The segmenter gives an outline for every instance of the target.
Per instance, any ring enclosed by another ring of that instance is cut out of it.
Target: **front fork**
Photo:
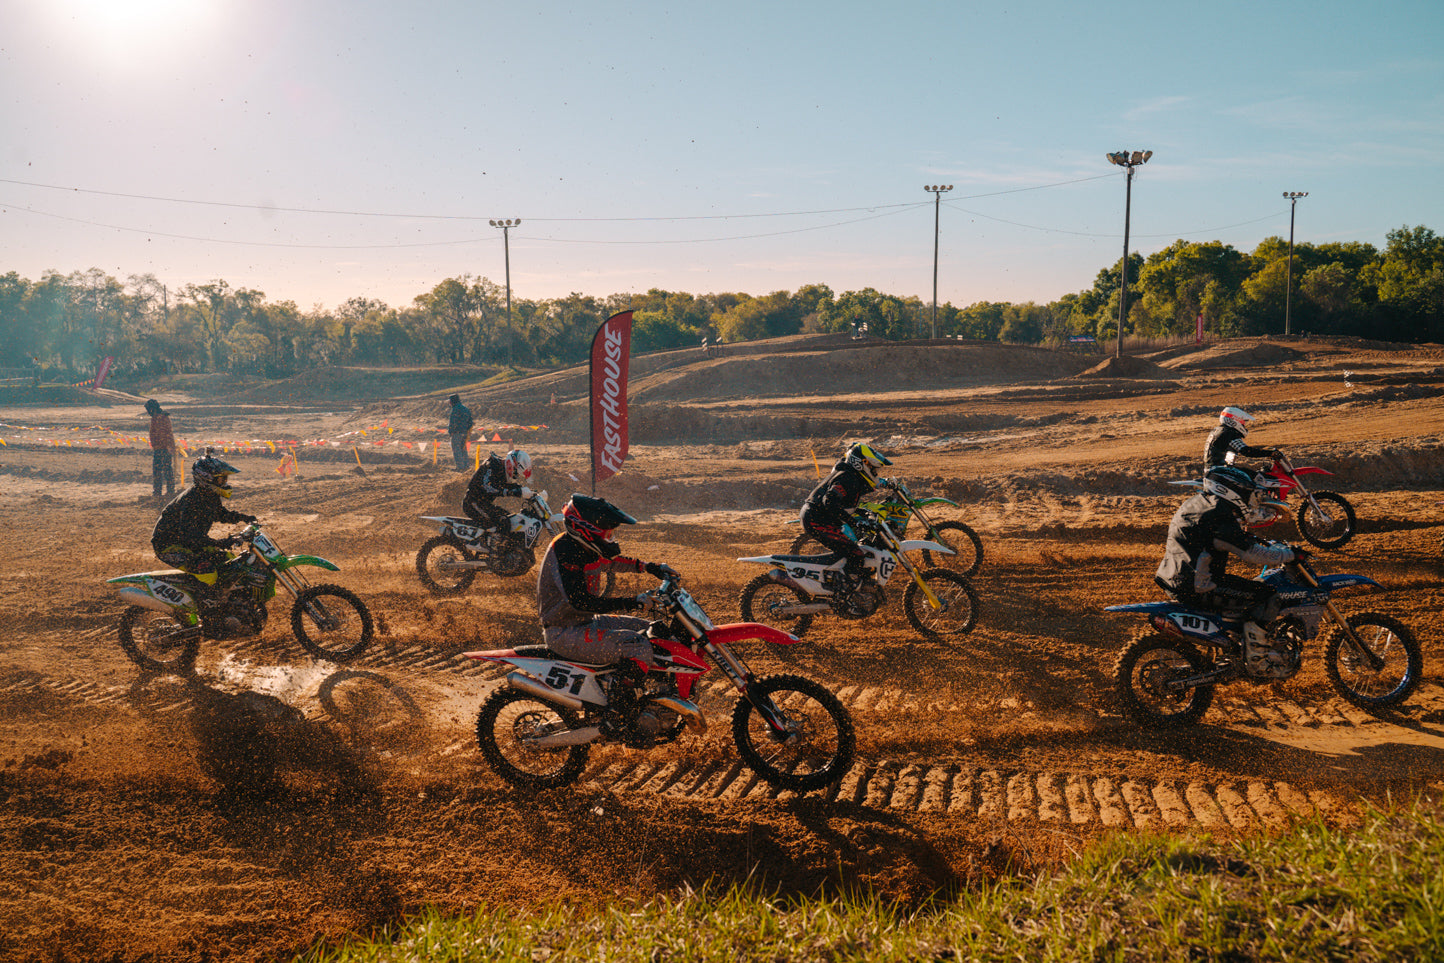
[[[796,726],[773,702],[769,696],[758,693],[755,680],[750,670],[728,647],[708,643],[708,650],[714,662],[740,692],[757,710],[773,731],[773,737],[780,740],[788,738],[795,734]]]
[[[1380,671],[1385,665],[1385,660],[1370,647],[1364,643],[1347,619],[1337,608],[1331,600],[1324,600],[1323,607],[1328,613],[1342,628],[1350,643],[1371,671],[1376,672]]]

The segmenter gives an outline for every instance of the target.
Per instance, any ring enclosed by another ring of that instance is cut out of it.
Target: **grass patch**
[[[1370,810],[1361,829],[1338,831],[1317,823],[1302,824],[1283,834],[1231,839],[1120,834],[1097,843],[1062,872],[981,887],[957,899],[908,910],[866,894],[809,901],[777,899],[736,886],[724,892],[684,892],[596,911],[554,904],[521,916],[509,908],[484,909],[469,918],[453,919],[429,911],[376,938],[314,948],[299,958],[306,963],[361,963],[365,961],[509,961],[541,963],[572,961],[765,961],[769,963],[1006,960],[1049,961],[1333,961],[1444,960],[1444,838],[1437,801],[1425,800],[1406,810]]]

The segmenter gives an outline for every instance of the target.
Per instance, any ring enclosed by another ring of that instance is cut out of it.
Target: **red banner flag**
[[[590,360],[591,445],[593,469],[593,485],[620,472],[628,451],[627,383],[628,379],[632,317],[633,312],[629,310],[615,314],[600,326],[594,337]]]
[[[97,389],[102,387],[108,375],[114,360],[113,356],[106,356],[101,363],[97,374],[95,378],[93,387]]]

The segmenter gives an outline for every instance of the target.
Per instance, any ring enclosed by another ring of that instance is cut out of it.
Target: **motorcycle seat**
[[[792,562],[818,563],[825,565],[831,565],[844,557],[841,553],[832,552],[814,555],[779,555],[774,557],[780,560]]]

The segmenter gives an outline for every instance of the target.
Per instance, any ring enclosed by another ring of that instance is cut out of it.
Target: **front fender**
[[[290,555],[282,558],[275,563],[277,570],[285,570],[293,567],[306,566],[320,567],[329,571],[340,571],[339,567],[328,560],[317,556],[309,555]]]
[[[716,626],[707,632],[708,639],[717,644],[729,645],[735,642],[757,639],[781,645],[790,645],[801,641],[799,637],[760,623],[747,622],[743,623],[732,623]]]
[[[904,540],[901,544],[901,548],[905,551],[913,551],[917,550],[928,551],[949,555],[956,554],[954,550],[944,545],[927,540]]]
[[[1293,469],[1293,474],[1298,475],[1314,474],[1331,475],[1335,473],[1317,466],[1304,466],[1302,467],[1297,467]]]
[[[952,507],[958,507],[958,503],[945,497],[939,496],[931,496],[924,498],[916,499],[916,503],[923,508],[939,505],[946,505]]]

